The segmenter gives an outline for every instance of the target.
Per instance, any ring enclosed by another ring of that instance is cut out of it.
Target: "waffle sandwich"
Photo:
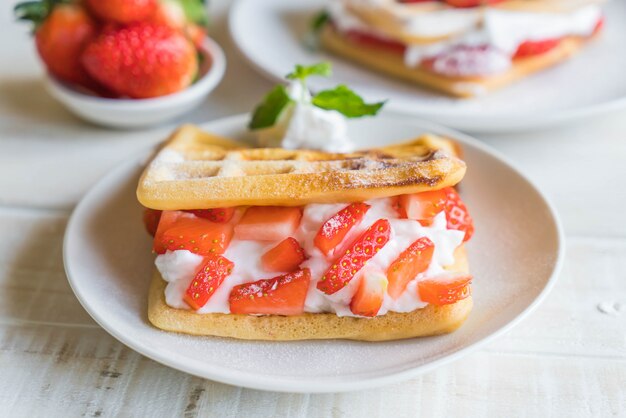
[[[603,25],[602,13],[597,0],[443,0],[421,1],[377,0],[331,0],[326,23],[319,29],[320,42],[324,49],[378,71],[457,97],[473,97],[497,89],[529,75],[562,62],[580,50],[582,46],[599,33]]]
[[[157,260],[149,295],[148,318],[157,328],[191,334],[265,340],[292,340],[337,338],[376,341],[440,334],[453,331],[461,325],[471,310],[470,277],[464,244],[473,234],[473,222],[454,187],[463,177],[466,167],[454,142],[430,134],[402,144],[343,154],[316,151],[245,147],[238,143],[202,131],[193,126],[183,126],[165,143],[145,169],[137,189],[138,200],[147,208],[144,220],[153,236]]]

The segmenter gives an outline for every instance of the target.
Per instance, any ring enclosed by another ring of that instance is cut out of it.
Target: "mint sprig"
[[[312,99],[312,104],[322,109],[338,111],[348,118],[355,118],[365,116],[375,116],[386,102],[369,103],[365,103],[362,97],[358,95],[346,85],[339,85],[333,89],[323,90],[316,94]]]
[[[327,77],[331,76],[332,72],[332,68],[330,62],[321,62],[316,64],[309,66],[296,65],[294,71],[286,75],[286,78],[292,80],[299,80],[303,83],[309,77],[314,75],[318,76]]]
[[[386,102],[367,103],[355,92],[345,85],[339,85],[335,88],[321,91],[311,98],[311,104],[322,109],[338,111],[348,118],[353,118],[376,115]],[[268,93],[261,104],[256,107],[248,127],[253,130],[270,127],[274,125],[283,109],[290,103],[296,101],[289,96],[286,89],[283,85],[278,85]],[[303,90],[307,90],[306,81],[309,76],[317,76],[330,77],[332,68],[329,62],[321,62],[310,66],[296,65],[295,70],[285,76],[290,80],[297,80],[302,84]],[[297,100],[304,102],[308,99],[303,97]]]
[[[257,106],[253,112],[253,116],[248,126],[251,130],[260,129],[273,126],[284,107],[292,101],[287,92],[285,86],[281,85],[276,85],[265,97],[262,103]]]

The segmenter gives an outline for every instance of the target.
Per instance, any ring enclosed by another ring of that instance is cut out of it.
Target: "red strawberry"
[[[389,267],[387,271],[387,277],[389,282],[388,293],[393,299],[397,299],[404,291],[408,283],[416,277],[420,273],[426,271],[431,261],[434,251],[434,245],[430,239],[426,237],[422,237],[417,240],[406,249],[400,255]]]
[[[229,244],[232,237],[233,230],[231,225],[214,223],[201,218],[179,216],[171,225],[160,234],[160,225],[155,240],[155,251],[162,254],[166,250],[174,251],[184,249],[200,255],[221,254],[225,251]]]
[[[353,43],[381,49],[401,54],[405,53],[406,45],[402,43],[389,39],[384,38],[357,30],[352,29],[345,32],[344,36]]]
[[[310,269],[301,269],[294,272],[268,279],[261,280],[251,283],[235,286],[231,292],[229,299],[231,314],[259,314],[282,315],[296,315],[304,313],[304,305],[310,281]]]
[[[418,292],[419,296],[422,301],[430,304],[439,306],[454,303],[467,297],[471,294],[470,284],[472,279],[471,275],[456,273],[446,273],[436,277],[418,282]]]
[[[314,244],[327,256],[341,243],[349,231],[356,225],[360,223],[365,213],[369,210],[370,206],[364,203],[353,203],[340,211],[325,222],[321,227],[314,239]]]
[[[440,190],[404,195],[399,197],[400,215],[408,218],[417,220],[424,225],[430,225],[433,217],[443,210],[446,212],[447,224],[447,228],[467,232],[464,238],[464,242],[470,239],[474,231],[473,221],[464,203],[454,188],[449,187]]]
[[[222,283],[226,277],[230,275],[234,266],[234,263],[222,256],[209,256],[204,260],[194,278],[187,289],[183,299],[192,309],[197,310],[204,306],[213,294]]]
[[[124,24],[146,20],[156,13],[157,9],[157,0],[86,0],[88,7],[96,16],[102,20]]]
[[[215,208],[211,209],[191,210],[188,211],[199,217],[218,223],[224,223],[228,222],[232,219],[235,209],[233,206],[228,208]]]
[[[281,240],[293,234],[300,222],[302,214],[302,209],[298,207],[258,206],[254,206],[247,209],[239,222],[235,227],[235,234],[238,239],[244,240],[275,241]]]
[[[417,220],[424,225],[429,225],[433,217],[435,216],[445,208],[445,204],[446,196],[444,190],[436,190],[434,191],[430,191],[412,194],[403,195],[399,196],[398,201],[401,216],[411,219]]]
[[[317,284],[317,288],[321,291],[327,294],[332,294],[340,290],[349,283],[354,276],[366,263],[370,259],[388,242],[391,232],[391,228],[388,220],[384,219],[379,219],[357,238],[345,252],[342,256],[337,259],[329,268]]]
[[[154,237],[157,231],[162,211],[148,208],[145,208],[143,216],[143,221],[146,229],[148,233]]]
[[[88,73],[99,82],[119,94],[135,98],[150,98],[178,92],[191,84],[198,70],[198,60],[195,48],[183,34],[166,26],[147,23],[138,23],[119,28],[112,27],[104,30],[97,39],[86,48],[82,56],[82,62]]]
[[[521,58],[538,55],[545,53],[551,50],[560,44],[561,40],[559,37],[555,39],[548,39],[537,41],[528,40],[520,44],[513,57],[514,58]]]
[[[377,315],[383,303],[385,292],[387,288],[387,280],[383,274],[366,274],[361,278],[357,291],[353,297],[350,304],[350,308],[353,313],[360,316],[373,317]]]
[[[500,2],[504,0],[443,0],[448,4],[454,7],[459,8],[466,8],[477,7],[482,5],[495,4]]]
[[[162,24],[168,26],[185,33],[196,47],[200,47],[206,35],[206,28],[208,21],[205,6],[201,0],[176,1],[170,0],[159,1],[156,13],[150,17],[149,21],[153,23]]]
[[[270,272],[287,272],[295,270],[305,259],[304,251],[295,238],[289,237],[279,243],[279,244],[268,251],[262,256],[261,261],[264,270]]]
[[[39,2],[25,2],[16,6],[15,11],[20,20],[31,20],[36,24],[35,37],[36,44],[39,55],[51,74],[61,80],[89,87],[94,84],[80,64],[80,56],[86,46],[96,35],[98,29],[96,23],[80,5],[74,4],[54,4],[48,0]]]
[[[183,217],[192,218],[193,216],[182,211],[162,211],[156,231],[154,236],[153,247],[153,251],[158,254],[163,254],[168,249],[164,243],[163,238],[165,231],[172,227],[179,218]]]

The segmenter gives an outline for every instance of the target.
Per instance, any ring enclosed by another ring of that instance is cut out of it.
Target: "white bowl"
[[[226,61],[224,53],[220,46],[207,36],[204,41],[200,51],[205,57],[206,68],[201,68],[202,77],[183,91],[161,97],[148,99],[125,99],[103,98],[80,91],[46,74],[45,85],[49,93],[65,106],[69,110],[81,118],[96,124],[117,128],[138,128],[165,122],[181,115],[197,107],[220,82],[224,74],[226,66]]]

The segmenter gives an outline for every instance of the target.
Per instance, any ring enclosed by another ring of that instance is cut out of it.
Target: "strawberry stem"
[[[56,5],[62,3],[69,3],[69,0],[40,0],[38,1],[27,1],[17,4],[14,8],[14,13],[17,19],[21,21],[30,21],[34,23],[35,30],[48,16]]]

